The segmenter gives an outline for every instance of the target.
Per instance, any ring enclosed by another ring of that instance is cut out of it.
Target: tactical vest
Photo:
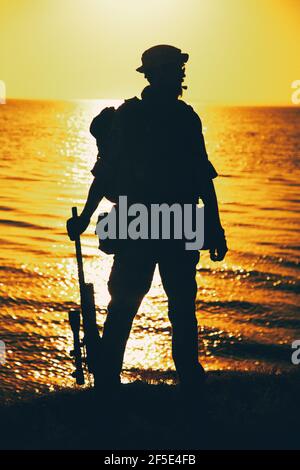
[[[192,107],[180,100],[176,100],[167,106],[163,104],[149,100],[141,100],[135,97],[125,101],[117,110],[113,108],[105,108],[93,121],[89,130],[96,139],[99,151],[98,160],[92,172],[101,175],[106,191],[106,197],[115,203],[119,195],[127,195],[130,200],[138,202],[194,202],[201,194],[201,180],[213,177],[217,174],[208,160],[204,144],[201,127],[201,122]]]

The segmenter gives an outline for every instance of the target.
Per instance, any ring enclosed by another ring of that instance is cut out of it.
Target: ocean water
[[[202,119],[208,152],[219,173],[216,183],[222,219],[227,235],[230,252],[222,263],[212,263],[206,252],[202,253],[197,273],[198,286],[197,311],[199,326],[199,355],[206,370],[266,371],[276,373],[296,368],[291,363],[291,342],[300,338],[299,287],[299,206],[300,108],[205,108],[194,104]],[[1,290],[0,339],[6,344],[6,363],[0,366],[1,394],[8,398],[42,392],[74,384],[70,374],[74,370],[68,353],[72,345],[67,311],[79,303],[76,266],[73,243],[66,237],[65,222],[70,217],[72,205],[82,207],[92,178],[90,171],[96,157],[96,145],[88,130],[90,121],[104,106],[115,104],[110,101],[53,102],[39,101],[10,101],[0,108],[0,164],[1,168],[0,233],[0,286]],[[171,356],[171,332],[167,314],[167,302],[157,273],[151,288],[136,317],[125,356],[123,382],[139,378],[174,380],[174,367]],[[96,215],[91,226],[82,238],[87,281],[95,283],[98,323],[101,331],[109,298],[106,285],[113,257],[99,252],[95,229]],[[103,201],[99,210],[107,208],[109,202]]]

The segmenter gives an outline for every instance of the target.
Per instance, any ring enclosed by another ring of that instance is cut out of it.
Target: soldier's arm
[[[208,236],[209,240],[210,253],[210,257],[212,261],[221,261],[224,259],[228,249],[224,230],[221,224],[217,197],[213,181],[212,179],[207,179],[206,183],[203,185],[202,198],[204,204],[205,216],[204,220],[205,226],[205,232]]]
[[[90,187],[86,203],[82,212],[76,220],[72,218],[67,221],[67,229],[69,236],[72,240],[87,229],[91,218],[96,209],[103,198],[107,193],[118,169],[118,163],[123,145],[121,118],[118,113],[118,117],[115,117],[112,131],[111,143],[109,146],[109,150],[105,156],[105,158],[98,158],[96,163],[91,171],[94,177],[94,179]],[[90,130],[94,132],[93,124],[95,120],[94,120]]]
[[[103,191],[101,190],[101,186],[95,177],[89,189],[88,196],[84,207],[82,212],[80,216],[86,219],[90,219],[97,208],[102,199],[103,199],[104,195]]]
[[[228,251],[226,242],[225,233],[221,223],[217,197],[213,180],[218,174],[210,161],[209,161],[206,149],[205,142],[202,130],[202,124],[198,115],[194,112],[194,124],[196,127],[196,132],[198,135],[198,139],[197,148],[200,155],[203,176],[201,179],[201,197],[205,207],[205,223],[206,231],[209,235],[210,243],[210,256],[213,261],[221,261],[225,256],[227,251]]]
[[[101,186],[97,180],[97,178],[94,178],[89,190],[87,199],[83,210],[77,219],[72,218],[67,221],[67,228],[68,234],[71,240],[73,240],[86,230],[90,222],[92,216],[104,196],[103,192],[101,190]]]
[[[205,206],[206,211],[204,211],[208,214],[210,221],[210,225],[213,226],[216,231],[220,230],[220,231],[224,230],[222,228],[219,212],[218,202],[216,193],[213,180],[208,178],[202,185],[202,190],[201,197]]]

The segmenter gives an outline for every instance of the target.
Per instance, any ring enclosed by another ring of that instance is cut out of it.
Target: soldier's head
[[[180,49],[169,45],[157,45],[145,51],[142,56],[142,65],[136,69],[139,72],[144,74],[152,87],[154,87],[164,93],[178,97],[182,95],[184,76],[185,78],[185,64],[188,60],[189,56],[185,53],[182,53]]]

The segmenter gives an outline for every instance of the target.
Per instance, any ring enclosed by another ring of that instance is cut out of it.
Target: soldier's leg
[[[190,385],[203,380],[204,375],[204,371],[198,360],[198,334],[197,321],[195,313],[195,302],[197,290],[197,284],[195,279],[196,271],[196,266],[199,260],[199,253],[196,251],[187,251],[183,249],[168,253],[167,252],[159,258],[159,267],[163,285],[168,297],[169,315],[170,321],[172,325],[172,353],[179,379],[182,384]]]
[[[108,311],[106,320],[104,326],[102,341],[101,366],[100,372],[106,380],[117,383],[119,382],[125,348],[130,332],[134,317],[137,312],[143,298],[150,288],[155,268],[155,262],[151,256],[142,255],[137,250],[136,252],[119,254],[115,255],[112,269],[108,284],[111,300],[108,306]]]

